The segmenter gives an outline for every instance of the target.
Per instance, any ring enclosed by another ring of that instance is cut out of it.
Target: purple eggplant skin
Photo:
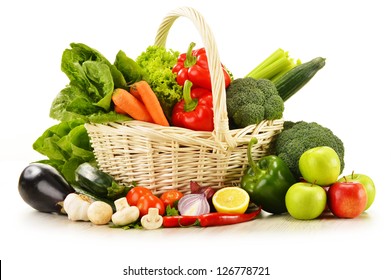
[[[68,194],[75,192],[73,188],[55,168],[50,165],[41,163],[31,163],[23,170],[19,178],[18,191],[24,201],[33,208],[41,212],[52,213],[65,214],[62,205],[65,198]]]

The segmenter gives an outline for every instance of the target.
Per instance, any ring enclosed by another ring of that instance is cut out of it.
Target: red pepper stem
[[[191,89],[193,84],[190,80],[186,80],[184,84],[183,91],[184,106],[184,110],[185,112],[189,112],[194,111],[198,104],[198,99],[192,99],[191,94]]]
[[[187,68],[188,68],[196,64],[197,60],[197,57],[193,55],[193,48],[194,48],[196,44],[193,42],[191,42],[188,49],[186,54],[186,58],[184,62],[184,67]]]

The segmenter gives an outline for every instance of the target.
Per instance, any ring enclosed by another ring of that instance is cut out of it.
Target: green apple
[[[285,199],[286,206],[288,211],[291,216],[297,219],[306,220],[314,219],[321,215],[325,209],[327,201],[327,195],[325,190],[321,186],[314,184],[306,182],[298,182],[291,186],[288,190],[286,194]]]
[[[324,186],[332,184],[336,182],[341,172],[341,164],[340,159],[338,155],[335,150],[330,147],[326,146],[320,146],[308,150],[304,152],[301,156],[299,160],[299,167],[301,174],[305,181],[319,185]]]
[[[367,201],[365,210],[366,210],[371,206],[374,201],[376,194],[376,190],[375,185],[373,181],[369,176],[362,174],[355,174],[353,171],[351,175],[344,176],[337,181],[342,182],[357,182],[361,183],[364,187],[366,191],[367,195]]]

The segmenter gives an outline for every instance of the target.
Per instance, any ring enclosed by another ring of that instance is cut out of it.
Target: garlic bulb
[[[67,196],[64,201],[64,209],[67,214],[69,219],[73,221],[89,221],[88,214],[88,209],[91,204],[93,200],[86,196],[81,194],[72,193],[68,195]]]

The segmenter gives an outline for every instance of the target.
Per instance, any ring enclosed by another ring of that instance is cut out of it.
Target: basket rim
[[[269,127],[274,129],[275,126],[283,126],[284,118],[272,120],[265,120],[257,124],[250,125],[244,128],[240,128],[228,130],[228,132],[234,141],[235,145],[233,146],[228,145],[228,143],[216,141],[215,131],[200,131],[192,130],[187,128],[172,126],[167,127],[152,123],[137,120],[133,120],[103,123],[86,123],[84,125],[88,131],[101,130],[108,130],[113,135],[123,135],[127,133],[141,133],[147,138],[155,139],[158,138],[165,139],[169,133],[170,134],[180,136],[181,142],[197,144],[213,148],[218,144],[221,149],[233,149],[239,145],[249,142],[252,137],[261,137],[259,133],[266,133],[265,127]]]

